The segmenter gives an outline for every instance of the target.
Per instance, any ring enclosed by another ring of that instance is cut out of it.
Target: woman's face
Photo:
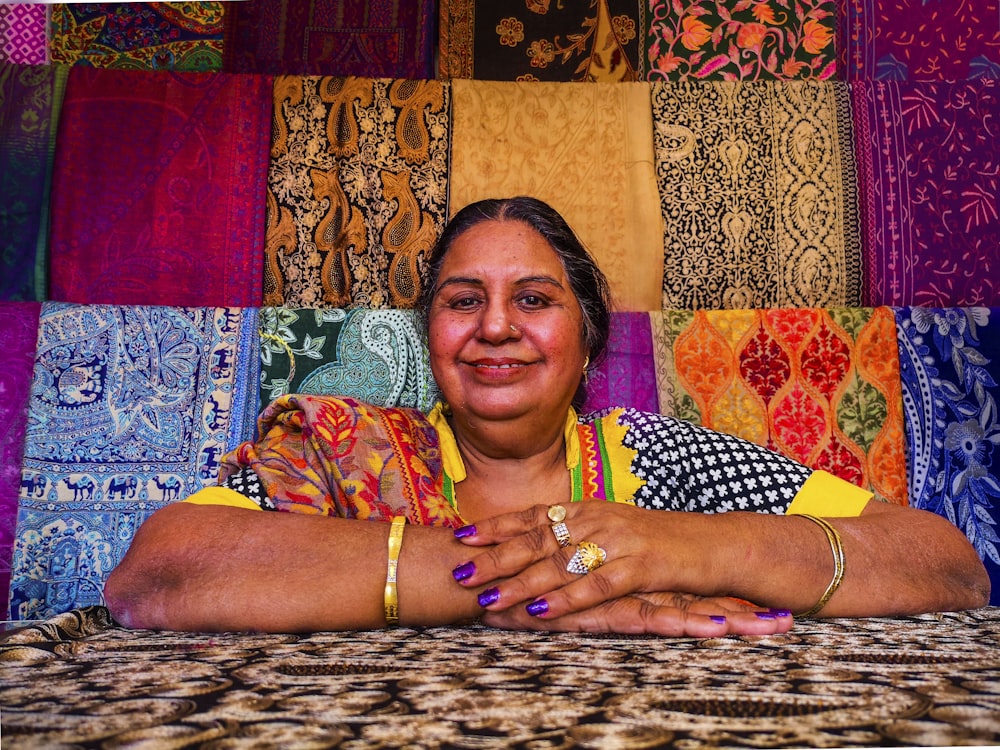
[[[581,380],[586,354],[583,338],[583,315],[560,260],[544,238],[525,222],[491,220],[476,225],[456,238],[443,261],[428,318],[430,359],[435,378],[452,410],[479,419],[510,419],[533,412],[540,417],[551,411],[555,418],[563,419]]]

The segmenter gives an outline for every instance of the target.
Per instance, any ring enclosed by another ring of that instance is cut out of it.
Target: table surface
[[[704,639],[498,631],[480,626],[304,634],[196,634],[125,629],[112,624],[106,609],[92,606],[8,633],[0,643],[0,729],[4,747],[102,747],[134,744],[145,747],[516,747],[527,748],[770,747],[939,746],[1000,744],[1000,608],[899,618],[802,620],[787,635]]]

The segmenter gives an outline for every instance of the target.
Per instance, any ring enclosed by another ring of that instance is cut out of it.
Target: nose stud
[[[511,332],[516,334],[518,331],[518,329],[512,324],[510,324],[509,327]]]

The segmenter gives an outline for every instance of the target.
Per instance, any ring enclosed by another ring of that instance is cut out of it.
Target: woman
[[[444,398],[426,418],[413,410],[376,408],[345,399],[291,396],[270,405],[260,419],[260,441],[242,446],[228,458],[221,485],[159,510],[141,527],[127,556],[107,581],[106,598],[113,615],[125,625],[172,629],[293,631],[455,623],[475,618],[499,627],[658,633],[666,635],[768,634],[787,631],[795,613],[823,616],[889,615],[985,606],[989,580],[970,544],[954,526],[934,514],[878,502],[872,494],[743,441],[660,415],[620,409],[579,421],[576,412],[589,365],[604,355],[610,315],[606,280],[563,219],[547,205],[529,197],[475,203],[456,214],[433,251],[423,300],[432,370]]]

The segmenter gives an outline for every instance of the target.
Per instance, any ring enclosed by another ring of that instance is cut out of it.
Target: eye
[[[447,301],[448,308],[459,310],[466,310],[473,309],[480,304],[481,300],[479,296],[471,293],[465,293],[456,295]]]
[[[525,293],[518,296],[517,301],[518,305],[525,309],[540,309],[545,307],[549,304],[547,298],[537,294],[531,293]]]

